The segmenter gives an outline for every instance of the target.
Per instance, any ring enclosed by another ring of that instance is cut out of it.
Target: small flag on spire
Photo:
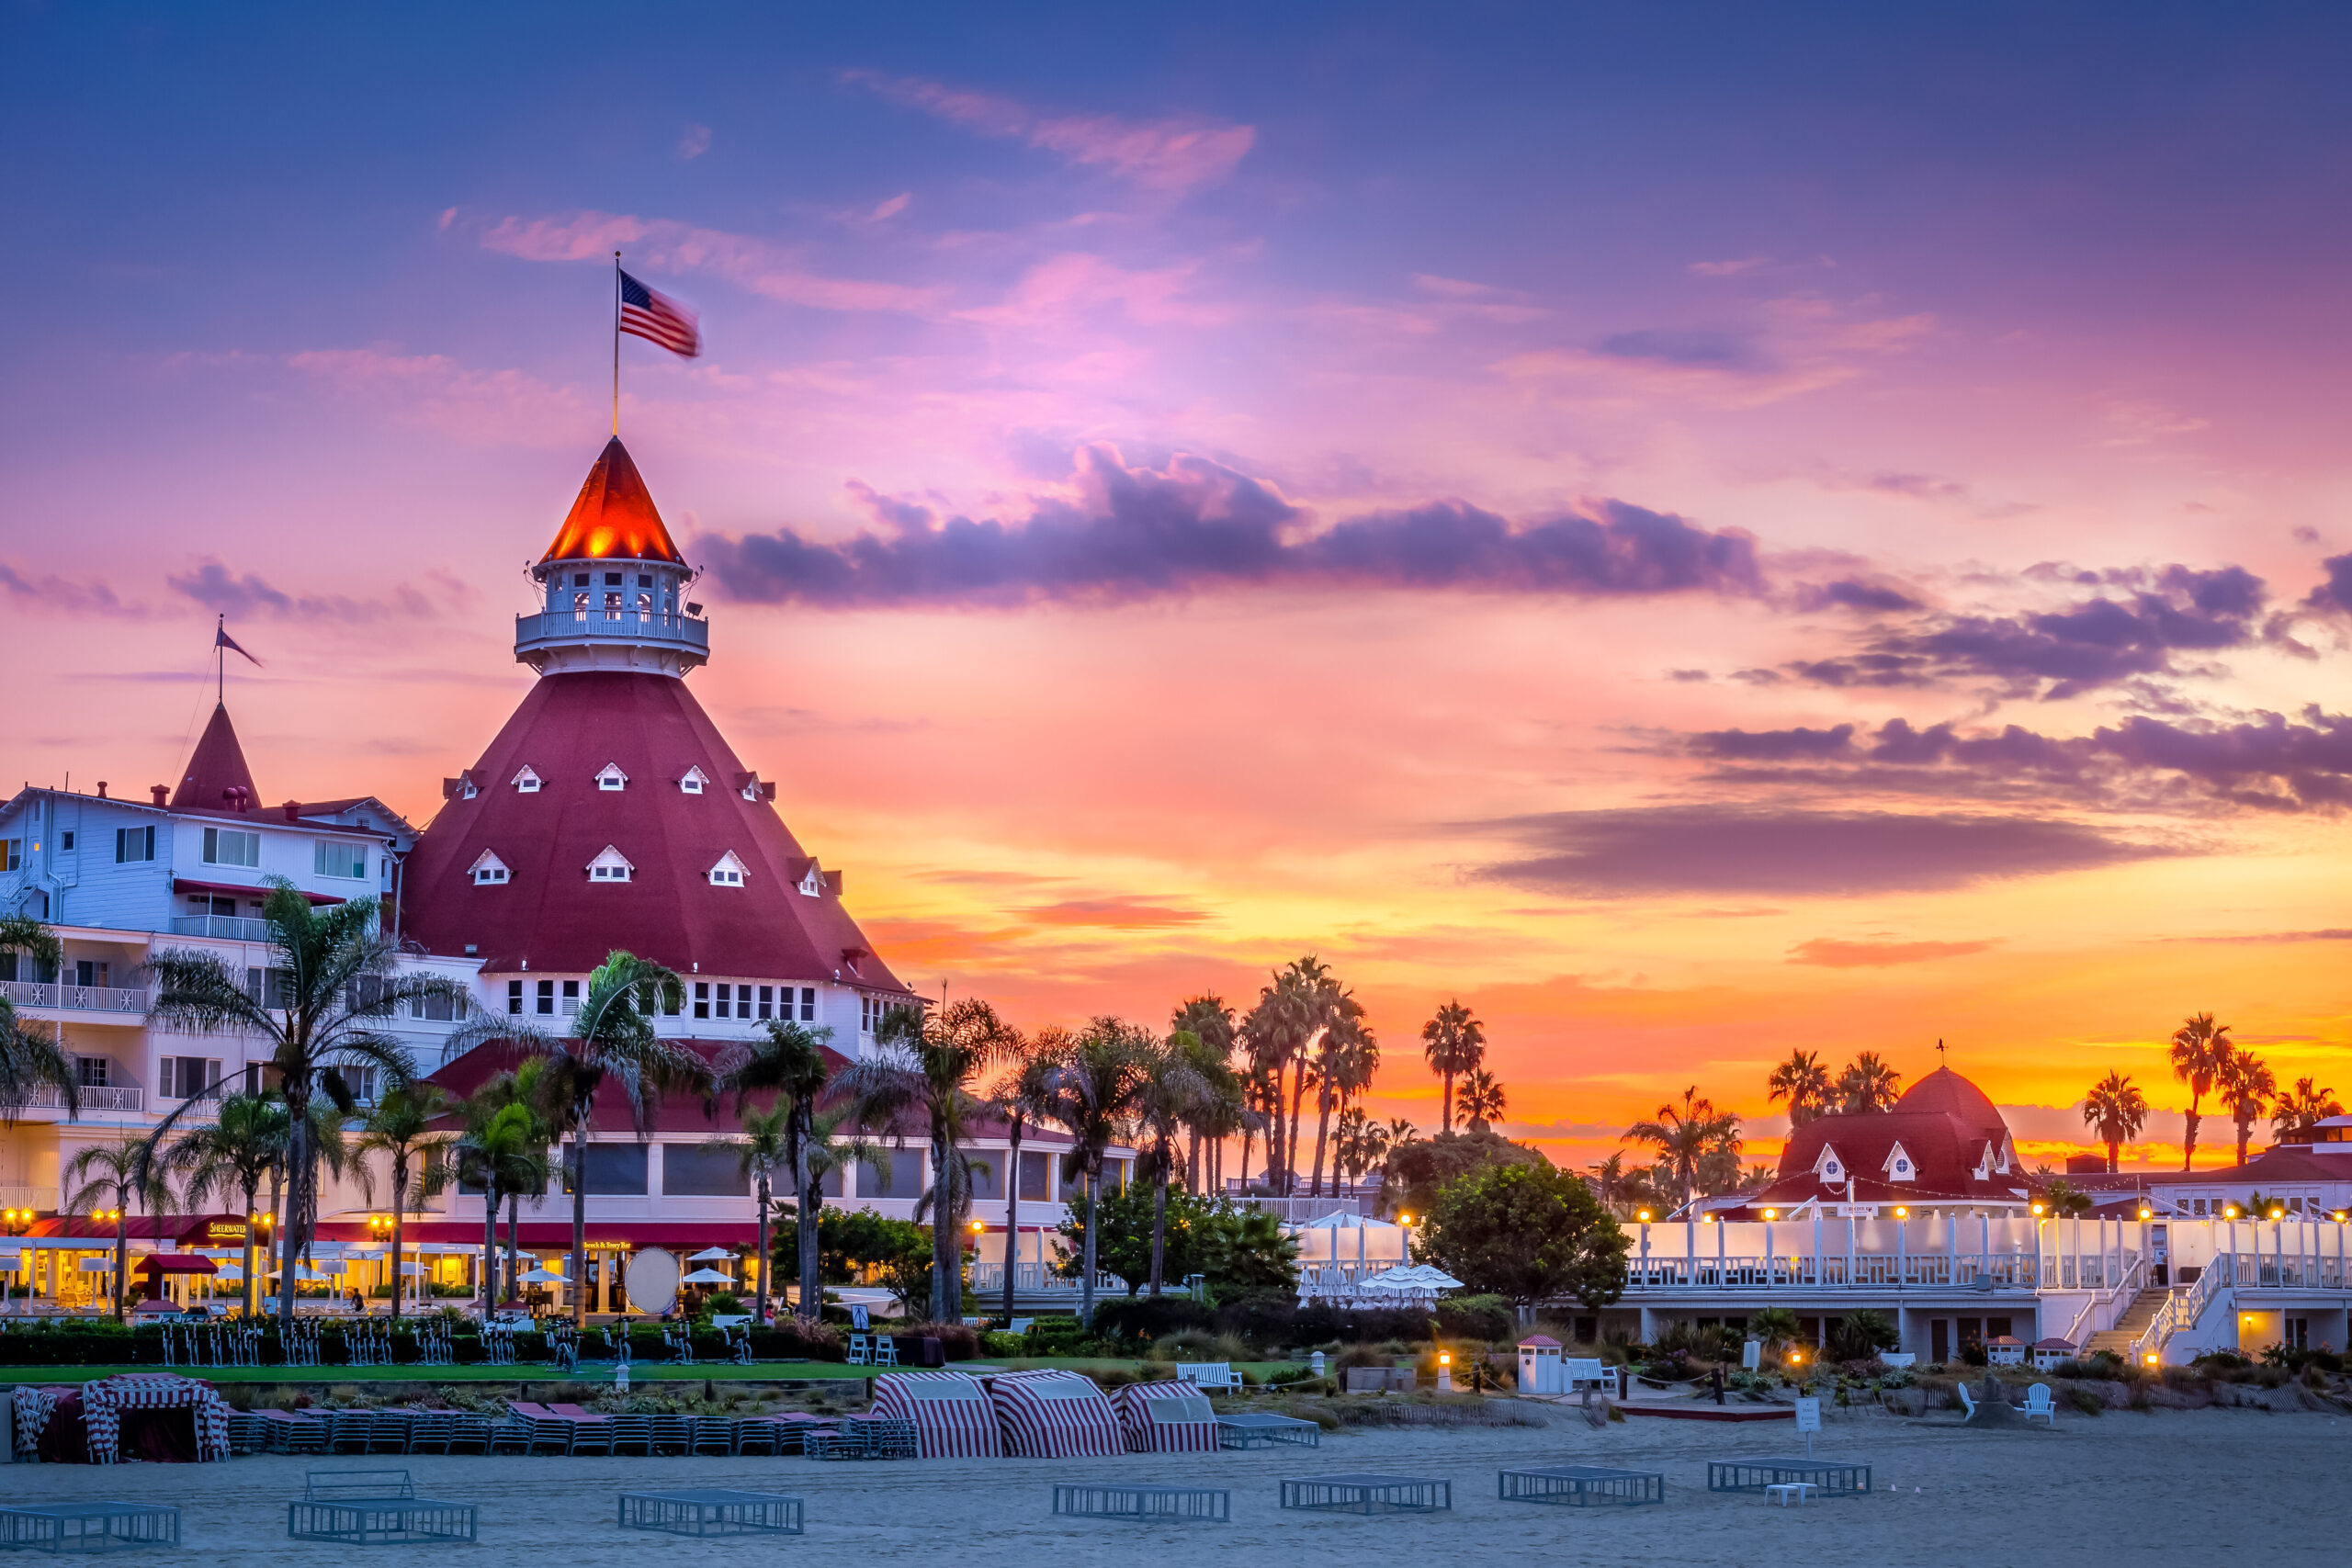
[[[692,312],[622,271],[619,275],[621,304],[618,331],[644,338],[685,357],[695,357],[701,353],[697,320]]]
[[[216,626],[216,649],[236,651],[257,667],[261,667],[261,661],[240,645],[225,632],[225,624]]]

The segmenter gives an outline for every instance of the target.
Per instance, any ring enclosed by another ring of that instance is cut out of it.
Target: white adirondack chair
[[[2022,1412],[2027,1421],[2039,1416],[2054,1428],[2054,1399],[2050,1385],[2037,1382],[2030,1386]]]

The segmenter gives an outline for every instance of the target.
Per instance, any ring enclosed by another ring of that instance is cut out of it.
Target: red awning
[[[174,891],[179,893],[212,893],[265,897],[272,891],[270,887],[216,883],[179,878],[174,881]],[[307,891],[303,896],[314,906],[341,904],[346,900],[342,897]]]
[[[154,1253],[141,1258],[134,1266],[133,1272],[154,1274],[187,1274],[208,1275],[217,1273],[217,1266],[210,1258],[196,1254],[168,1253]]]
[[[607,1249],[616,1244],[633,1247],[695,1248],[707,1246],[756,1247],[757,1223],[748,1219],[739,1222],[679,1223],[650,1220],[616,1224],[591,1223],[586,1238],[591,1250]],[[404,1246],[426,1242],[479,1247],[483,1236],[481,1224],[443,1221],[410,1221],[402,1226]],[[570,1250],[572,1231],[569,1222],[526,1222],[521,1226],[520,1247],[531,1251]],[[319,1239],[339,1241],[384,1241],[363,1224],[323,1222],[318,1227]],[[503,1217],[498,1227],[498,1247],[506,1246],[506,1229]]]

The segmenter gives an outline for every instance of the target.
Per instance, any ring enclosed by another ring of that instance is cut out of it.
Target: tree
[[[1369,1088],[1379,1063],[1379,1048],[1374,1033],[1353,995],[1335,988],[1326,1004],[1323,1026],[1313,1056],[1314,1077],[1317,1086],[1318,1130],[1311,1169],[1310,1194],[1319,1196],[1332,1115]]]
[[[2211,1012],[2192,1015],[2175,1032],[2170,1040],[2169,1058],[2175,1076],[2191,1089],[2191,1103],[2185,1113],[2184,1171],[2191,1169],[2201,1120],[2201,1100],[2225,1074],[2236,1049],[2228,1037],[2230,1025],[2217,1025]]]
[[[288,1145],[289,1124],[283,1100],[273,1093],[235,1093],[220,1098],[215,1121],[192,1127],[164,1152],[161,1163],[165,1170],[181,1176],[185,1199],[191,1211],[208,1208],[215,1197],[237,1196],[245,1221],[242,1259],[242,1312],[247,1318],[258,1314],[260,1292],[255,1272],[255,1235],[261,1182],[282,1166]]]
[[[368,897],[316,908],[288,880],[271,877],[263,910],[272,957],[259,991],[248,991],[243,975],[212,953],[168,948],[150,959],[158,987],[148,1015],[150,1024],[184,1032],[240,1033],[260,1041],[288,1109],[287,1222],[281,1228],[279,1316],[290,1325],[294,1312],[298,1260],[308,1250],[322,1151],[314,1135],[313,1100],[322,1097],[342,1117],[356,1109],[352,1078],[373,1071],[385,1091],[407,1082],[413,1072],[405,1044],[384,1026],[393,1016],[434,1002],[478,1017],[468,990],[457,982],[398,973],[398,950],[380,929],[378,901]],[[149,1146],[160,1146],[174,1134],[180,1121],[218,1100],[224,1084],[187,1100],[155,1127]]]
[[[1478,1067],[1483,1063],[1486,1039],[1482,1023],[1456,998],[1441,1006],[1422,1028],[1423,1051],[1430,1069],[1441,1076],[1442,1082],[1441,1132],[1451,1131],[1453,1125],[1453,1079]]]
[[[1664,1213],[1670,1205],[1656,1185],[1648,1168],[1624,1168],[1625,1151],[1613,1152],[1605,1161],[1589,1167],[1589,1181],[1600,1203],[1620,1220],[1630,1219],[1641,1212]]]
[[[416,1186],[420,1198],[440,1191],[447,1176],[434,1156],[453,1139],[437,1126],[448,1110],[447,1095],[439,1086],[423,1082],[390,1089],[368,1111],[361,1123],[361,1136],[356,1152],[362,1156],[379,1153],[388,1160],[392,1215],[393,1286],[390,1316],[397,1321],[401,1304],[404,1216],[408,1209],[412,1159],[424,1156],[424,1163]]]
[[[1133,1184],[1126,1190],[1106,1193],[1098,1207],[1081,1197],[1059,1228],[1068,1258],[1082,1258],[1097,1216],[1096,1267],[1126,1281],[1131,1297],[1146,1285],[1151,1272],[1155,1234],[1160,1237],[1163,1273],[1178,1279],[1199,1273],[1211,1294],[1295,1291],[1297,1247],[1272,1214],[1257,1209],[1240,1209],[1223,1197],[1208,1201],[1176,1190],[1166,1192],[1165,1203]],[[1073,1261],[1061,1266],[1066,1277],[1080,1266]]]
[[[1747,1318],[1747,1334],[1757,1340],[1767,1354],[1775,1354],[1796,1338],[1801,1331],[1801,1322],[1793,1311],[1786,1307],[1770,1306],[1750,1314]]]
[[[1201,1044],[1195,1037],[1179,1034],[1165,1042],[1140,1044],[1132,1098],[1133,1113],[1138,1131],[1147,1141],[1138,1172],[1149,1183],[1154,1208],[1148,1290],[1155,1300],[1162,1294],[1168,1193],[1173,1174],[1173,1144],[1208,1087],[1193,1063]]]
[[[1849,1312],[1828,1342],[1831,1356],[1841,1361],[1874,1361],[1881,1351],[1896,1349],[1900,1343],[1900,1332],[1892,1315],[1877,1309],[1864,1308]]]
[[[572,1199],[572,1242],[567,1273],[574,1326],[584,1326],[587,1310],[585,1214],[586,1148],[594,1129],[595,1098],[607,1083],[620,1090],[639,1139],[648,1135],[652,1111],[663,1091],[707,1090],[713,1076],[703,1059],[682,1045],[660,1039],[652,1020],[683,998],[683,985],[673,970],[616,949],[587,978],[570,1034],[553,1037],[517,1023],[512,1017],[484,1019],[453,1033],[445,1050],[453,1056],[489,1038],[503,1038],[548,1062],[545,1082],[558,1133],[569,1138],[569,1179]]]
[[[1018,1211],[1023,1134],[1031,1126],[1051,1115],[1051,1075],[1053,1065],[1070,1043],[1067,1032],[1051,1025],[1032,1040],[1016,1036],[1002,1058],[1009,1069],[990,1092],[989,1102],[1005,1120],[1009,1145],[1005,1182],[1006,1243],[1002,1281],[1002,1318],[1009,1324],[1014,1314],[1019,1235]]]
[[[1424,1215],[1433,1207],[1442,1188],[1498,1164],[1544,1164],[1544,1156],[1534,1148],[1505,1139],[1491,1132],[1450,1132],[1427,1139],[1415,1139],[1392,1145],[1384,1174],[1384,1200],[1391,1212]]]
[[[732,1155],[742,1175],[754,1188],[760,1272],[755,1292],[754,1321],[763,1325],[768,1323],[769,1276],[772,1268],[769,1240],[774,1177],[793,1171],[796,1141],[792,1128],[793,1106],[782,1101],[764,1113],[739,1104],[737,1113],[740,1137],[707,1139],[702,1146],[707,1151]]]
[[[2278,1088],[2273,1068],[2248,1050],[2235,1050],[2222,1078],[2222,1102],[2234,1123],[2237,1165],[2246,1164],[2253,1124],[2266,1114]]]
[[[125,1316],[127,1247],[126,1213],[142,1206],[153,1214],[167,1212],[171,1206],[171,1190],[162,1178],[162,1167],[149,1156],[147,1141],[128,1136],[119,1143],[85,1146],[65,1166],[61,1178],[68,1190],[63,1207],[69,1214],[110,1213],[115,1233],[114,1315],[119,1323]]]
[[[784,1156],[792,1177],[797,1214],[815,1215],[821,1202],[818,1101],[826,1089],[831,1069],[824,1052],[831,1030],[812,1029],[794,1021],[771,1020],[748,1042],[730,1045],[715,1060],[715,1093],[733,1095],[737,1117],[744,1117],[751,1094],[771,1092],[786,1110]],[[819,1244],[820,1226],[797,1227],[798,1314],[811,1325],[819,1320],[821,1307]],[[771,1257],[763,1231],[761,1253],[763,1273],[758,1310],[765,1322],[765,1274]]]
[[[519,1201],[524,1194],[531,1194],[536,1204],[545,1195],[554,1169],[549,1156],[560,1112],[549,1105],[548,1058],[530,1056],[511,1070],[494,1075],[460,1103],[458,1112],[463,1129],[453,1148],[461,1179],[483,1188],[485,1228],[481,1284],[485,1314],[513,1296],[518,1285]],[[496,1258],[496,1213],[503,1200],[509,1214],[505,1290],[501,1292]]]
[[[1655,1119],[1634,1122],[1623,1136],[1625,1141],[1647,1143],[1658,1150],[1660,1176],[1681,1193],[1680,1208],[1687,1209],[1699,1194],[1702,1185],[1727,1159],[1733,1179],[1736,1179],[1739,1145],[1739,1118],[1734,1114],[1721,1112],[1691,1085],[1678,1104],[1670,1102],[1660,1106]]]
[[[2291,1138],[2308,1137],[2323,1119],[2345,1114],[2343,1107],[2330,1089],[2317,1088],[2312,1077],[2298,1077],[2292,1089],[2278,1098],[2272,1114],[2274,1139],[2281,1144]]]
[[[1334,1158],[1335,1169],[1352,1186],[1365,1172],[1383,1164],[1392,1137],[1386,1126],[1373,1121],[1361,1106],[1352,1106],[1342,1111],[1335,1127]]]
[[[1213,992],[1186,999],[1172,1012],[1170,1033],[1192,1035],[1199,1043],[1194,1067],[1212,1078],[1218,1091],[1195,1115],[1187,1158],[1187,1189],[1192,1191],[1222,1190],[1221,1146],[1224,1139],[1242,1130],[1241,1114],[1246,1109],[1241,1082],[1229,1065],[1239,1038],[1235,1010]],[[1208,1169],[1201,1169],[1204,1152]]]
[[[1047,1076],[1047,1099],[1051,1116],[1070,1133],[1074,1145],[1069,1157],[1084,1177],[1086,1200],[1099,1204],[1107,1148],[1124,1135],[1133,1111],[1148,1034],[1112,1016],[1095,1017],[1055,1062]],[[1084,1242],[1080,1292],[1080,1322],[1092,1325],[1098,1242],[1095,1227],[1088,1227]]]
[[[1841,1113],[1849,1115],[1869,1114],[1891,1111],[1899,1099],[1901,1074],[1876,1054],[1860,1052],[1839,1077],[1834,1088]]]
[[[1482,1066],[1465,1075],[1458,1103],[1471,1132],[1491,1131],[1491,1122],[1501,1118],[1508,1105],[1505,1087]]]
[[[2051,1217],[2066,1218],[2087,1213],[2095,1207],[2095,1201],[2091,1195],[2061,1177],[2052,1176],[2041,1179],[2039,1194],[2041,1204]]]
[[[1267,1171],[1270,1190],[1279,1195],[1295,1190],[1298,1119],[1309,1072],[1306,1055],[1326,1021],[1327,988],[1334,988],[1328,968],[1310,953],[1275,973],[1240,1028],[1254,1074],[1261,1078],[1269,1115]]]
[[[890,1008],[876,1031],[876,1053],[842,1071],[836,1082],[854,1104],[856,1121],[870,1133],[888,1135],[902,1145],[901,1117],[919,1115],[928,1127],[932,1173],[930,1208],[935,1252],[930,1307],[933,1322],[957,1322],[961,1314],[962,1242],[956,1226],[958,1190],[968,1200],[968,1174],[961,1149],[978,1100],[979,1076],[1018,1051],[1018,1037],[985,1001],[971,998],[933,1012],[913,1007]]]
[[[1521,1307],[1569,1294],[1593,1310],[1615,1301],[1623,1292],[1628,1238],[1583,1181],[1545,1162],[1496,1167],[1445,1188],[1417,1233],[1415,1257],[1459,1278],[1471,1292],[1498,1294]]]
[[[2120,1145],[2137,1137],[2150,1111],[2145,1098],[2127,1076],[2111,1069],[2086,1096],[2081,1117],[2107,1148],[2107,1169],[2109,1174],[2118,1173]]]
[[[1816,1053],[1794,1049],[1788,1059],[1774,1068],[1768,1080],[1769,1100],[1787,1102],[1792,1130],[1802,1127],[1827,1111],[1835,1088],[1826,1068],[1822,1066]]]
[[[6,995],[0,995],[0,1124],[11,1125],[44,1087],[55,1089],[69,1117],[78,1116],[80,1104],[74,1066],[63,1048],[62,1024],[50,1034],[39,1033],[21,1021]],[[0,953],[31,958],[38,973],[53,976],[62,961],[62,944],[44,924],[27,916],[0,916]]]

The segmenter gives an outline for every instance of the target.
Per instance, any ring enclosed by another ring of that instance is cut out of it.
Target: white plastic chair
[[[1975,1403],[1964,1381],[1956,1387],[1965,1413],[1965,1418],[1973,1419],[1976,1412]]]
[[[847,1336],[846,1363],[852,1365],[873,1365],[872,1337],[865,1334],[852,1333]]]
[[[2028,1421],[2039,1416],[2054,1428],[2054,1397],[2048,1384],[2037,1382],[2030,1386],[2022,1414]]]

